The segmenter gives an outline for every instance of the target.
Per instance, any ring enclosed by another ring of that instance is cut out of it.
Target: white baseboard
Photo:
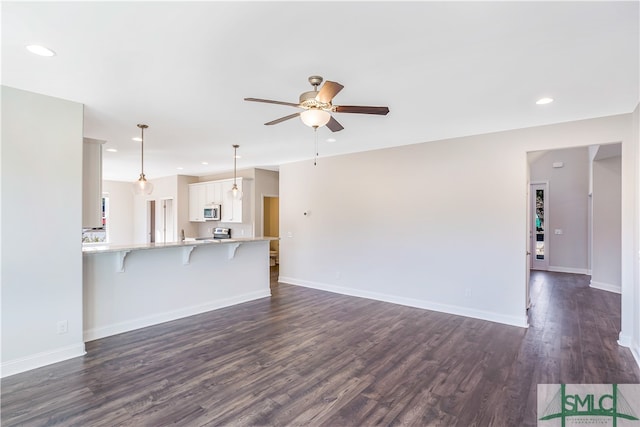
[[[547,271],[565,273],[580,274],[587,275],[591,275],[591,270],[589,269],[577,268],[569,267],[553,266],[549,266]]]
[[[85,342],[130,331],[137,329],[155,325],[166,322],[199,314],[213,310],[230,306],[270,296],[270,290],[261,290],[227,298],[211,301],[206,303],[144,317],[84,330],[83,338]]]
[[[452,305],[444,304],[428,301],[392,295],[366,291],[321,283],[302,280],[289,277],[279,276],[279,282],[305,287],[346,295],[364,298],[418,308],[446,313],[515,326],[527,328],[529,323],[525,314],[521,317],[515,316],[508,316],[493,312]]]
[[[640,346],[632,346],[631,349],[632,354],[639,368],[640,368]]]
[[[591,280],[590,283],[590,287],[597,289],[611,292],[619,294],[621,294],[621,286],[617,285],[610,284],[602,282],[599,282]]]
[[[48,365],[81,356],[86,354],[84,343],[81,343],[45,352],[35,354],[15,360],[11,360],[7,362],[3,362],[0,366],[0,377],[4,378],[9,376]]]
[[[617,343],[621,346],[630,348],[631,346],[631,337],[627,335],[623,335],[621,331],[619,334],[619,337]]]
[[[621,346],[629,348],[639,368],[640,368],[640,345],[636,343],[634,346],[632,342],[631,336],[625,335],[621,332],[619,336],[618,343]]]

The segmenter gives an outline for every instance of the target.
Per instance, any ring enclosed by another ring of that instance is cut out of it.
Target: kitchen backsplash
[[[213,228],[218,227],[225,227],[231,229],[231,238],[246,238],[255,237],[253,234],[253,228],[252,224],[238,223],[227,223],[216,221],[206,221],[208,222],[198,224],[198,236],[192,236],[186,235],[186,237],[208,237],[213,235]]]

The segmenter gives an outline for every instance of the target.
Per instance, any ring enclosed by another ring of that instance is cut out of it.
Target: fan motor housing
[[[300,107],[305,108],[314,108],[327,110],[331,110],[332,106],[331,103],[323,103],[317,100],[318,91],[308,91],[301,94],[299,98]]]

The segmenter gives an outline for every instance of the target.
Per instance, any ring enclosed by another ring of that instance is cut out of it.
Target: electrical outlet
[[[57,322],[57,334],[64,334],[68,332],[68,321],[66,320],[62,320]]]
[[[471,297],[472,295],[471,288],[465,288],[465,297]]]

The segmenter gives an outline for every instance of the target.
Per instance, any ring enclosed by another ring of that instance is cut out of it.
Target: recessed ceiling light
[[[37,45],[28,45],[27,44],[26,49],[30,51],[30,52],[40,56],[51,57],[56,55],[54,51],[43,46]]]
[[[203,160],[202,165],[208,165],[208,162],[204,162]]]
[[[181,167],[178,167],[175,169],[179,170],[183,170],[185,168]]]
[[[143,140],[139,137],[133,137],[132,140],[137,142],[141,142]]]
[[[538,99],[536,102],[537,105],[543,105],[548,104],[553,102],[554,100],[553,98],[545,97]]]
[[[334,138],[330,138],[326,139],[326,142],[336,142],[336,139]]]
[[[109,152],[114,152],[114,153],[118,151],[117,149],[113,148],[107,148],[106,151]]]

